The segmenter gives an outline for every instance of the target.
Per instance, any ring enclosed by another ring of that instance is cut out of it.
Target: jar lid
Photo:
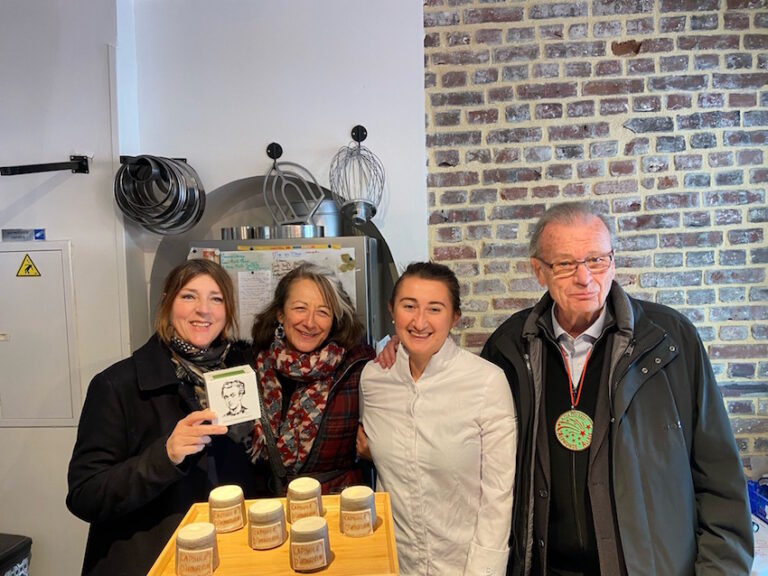
[[[209,495],[209,504],[217,508],[232,506],[237,504],[243,501],[243,492],[241,487],[236,485],[225,485],[212,489]]]
[[[273,499],[264,499],[262,500],[257,500],[249,506],[248,512],[249,520],[255,523],[262,523],[277,520],[284,516],[283,504],[279,500]]]
[[[316,479],[309,477],[301,477],[295,479],[288,484],[288,491],[290,498],[297,500],[304,500],[319,496],[321,491],[320,484]]]
[[[177,545],[186,548],[200,548],[212,546],[216,543],[216,532],[213,524],[207,522],[189,523],[180,528],[177,534]]]
[[[317,516],[309,516],[297,520],[291,524],[291,534],[292,538],[299,537],[303,540],[309,541],[322,538],[327,537],[327,523],[324,517]]]

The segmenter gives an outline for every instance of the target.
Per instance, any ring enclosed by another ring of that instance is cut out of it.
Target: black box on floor
[[[0,575],[8,573],[20,576],[28,576],[31,549],[32,539],[26,536],[7,534],[0,534]]]

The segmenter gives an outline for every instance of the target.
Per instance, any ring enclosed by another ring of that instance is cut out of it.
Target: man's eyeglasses
[[[580,265],[584,265],[591,273],[599,273],[608,269],[613,261],[614,254],[613,250],[606,254],[592,257],[581,260],[568,260],[551,263],[544,260],[538,257],[534,257],[548,267],[551,271],[553,276],[557,278],[564,278],[574,275]]]

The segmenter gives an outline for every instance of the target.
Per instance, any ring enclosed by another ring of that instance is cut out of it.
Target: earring
[[[284,339],[285,335],[284,327],[283,327],[282,323],[278,323],[277,327],[275,329],[274,333],[275,339],[282,341]]]

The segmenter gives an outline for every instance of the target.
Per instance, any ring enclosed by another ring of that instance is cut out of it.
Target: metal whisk
[[[351,134],[355,143],[341,148],[331,161],[329,177],[331,190],[341,208],[342,214],[351,219],[355,224],[360,225],[371,220],[375,215],[382,198],[385,180],[385,173],[382,163],[370,150],[360,144],[367,138],[367,131],[362,125],[357,125],[352,130]]]

